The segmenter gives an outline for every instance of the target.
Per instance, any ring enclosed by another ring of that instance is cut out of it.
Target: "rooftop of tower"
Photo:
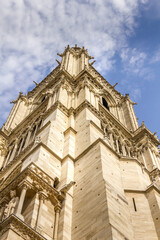
[[[61,53],[57,53],[58,56],[62,57],[67,53],[65,52],[69,51],[77,55],[77,56],[83,54],[81,53],[85,53],[89,58],[90,59],[94,59],[94,57],[89,56],[88,51],[84,46],[80,47],[76,46],[78,45],[76,43],[74,47],[70,47],[68,44],[67,48],[66,46],[64,52],[60,54]]]

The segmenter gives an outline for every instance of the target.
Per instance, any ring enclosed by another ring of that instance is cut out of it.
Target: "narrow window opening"
[[[109,107],[107,102],[102,96],[102,102],[103,106],[109,110]]]
[[[44,96],[41,101],[41,102],[45,102],[44,101],[46,97]]]
[[[136,199],[132,198],[134,207],[134,210],[137,211],[135,200]]]

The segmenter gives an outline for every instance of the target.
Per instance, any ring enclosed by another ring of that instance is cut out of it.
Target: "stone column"
[[[60,206],[55,206],[55,220],[54,229],[53,240],[57,240],[58,232],[58,226],[60,211]]]
[[[116,140],[117,152],[120,153],[119,149],[118,138],[116,136]]]
[[[160,169],[160,166],[157,158],[154,150],[153,149],[152,153],[155,161],[158,168]]]
[[[127,157],[125,156],[127,156],[125,146],[122,142],[122,148],[123,156]]]
[[[14,158],[15,154],[17,150],[18,144],[18,138],[15,143],[15,146],[13,151],[10,157],[9,162],[11,162]]]
[[[11,155],[12,149],[13,148],[9,148],[9,151],[7,156],[3,164],[3,168],[4,167],[6,166]]]
[[[159,153],[155,153],[155,154],[157,161],[157,162],[160,167],[160,160]]]
[[[22,211],[23,206],[26,194],[28,188],[27,184],[24,183],[22,186],[21,194],[20,197],[17,209],[16,214],[17,216],[23,220],[24,220],[24,219],[21,213]]]
[[[38,232],[42,231],[41,230],[40,224],[42,212],[44,200],[48,197],[47,196],[44,192],[39,192],[39,206],[37,216],[36,226],[35,227]]]
[[[152,162],[154,168],[155,165],[156,167],[156,163],[152,153],[150,147],[148,147],[148,153]]]
[[[24,140],[25,140],[25,137],[26,136],[22,135],[22,141],[19,148],[17,155],[19,155],[20,151],[21,152]]]
[[[146,161],[143,153],[144,150],[143,149],[140,151],[141,157],[142,155],[142,160],[144,164],[145,167],[147,167]]]
[[[48,101],[47,110],[50,108],[52,104],[52,100],[53,94],[49,93],[51,94],[48,94],[48,99],[49,97]]]
[[[113,136],[111,131],[108,131],[110,143],[111,143],[111,147],[114,148],[114,143]]]
[[[37,131],[38,125],[37,121],[34,126],[36,126],[34,133],[31,140],[32,142],[34,139]],[[33,132],[33,128],[34,128],[33,126],[32,130]]]

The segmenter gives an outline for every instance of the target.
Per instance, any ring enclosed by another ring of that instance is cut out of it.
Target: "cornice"
[[[141,193],[145,194],[148,193],[152,190],[154,189],[154,190],[160,194],[160,190],[158,186],[154,183],[150,184],[146,189],[136,190],[138,189],[124,189],[125,192],[134,193],[138,193],[143,194]]]
[[[69,154],[67,154],[67,155],[63,157],[61,161],[63,162],[67,159],[69,158],[70,159],[74,162],[75,162],[75,158],[74,158]]]
[[[158,138],[152,133],[151,132],[147,127],[142,125],[142,126],[139,127],[134,133],[133,139],[134,141],[138,141],[138,142],[144,138],[144,137],[148,136],[153,142],[155,144],[158,146],[160,143]]]
[[[143,172],[144,170],[147,174],[151,174],[150,173],[145,167],[144,164],[137,159],[138,158],[126,157],[122,157],[121,156],[120,161],[128,162],[133,161],[131,162],[136,162],[139,166],[143,168]]]
[[[56,158],[60,161],[62,161],[62,158],[60,157],[48,147],[43,143],[42,142],[38,143],[40,144],[34,145],[34,141],[32,142],[16,157],[3,169],[1,170],[0,174],[0,178],[2,178],[6,172],[18,162],[24,162],[26,158],[27,158],[38,149],[41,147],[43,147],[44,148]]]
[[[34,229],[28,225],[19,218],[16,215],[12,214],[2,222],[0,224],[0,228],[1,236],[7,231],[11,229],[13,231],[19,236],[20,236],[24,239],[31,240],[48,240],[44,237]]]
[[[20,183],[26,179],[28,180],[26,181],[31,181],[31,179],[33,183],[28,182],[32,187],[35,191],[41,191],[42,189],[46,191],[47,195],[51,197],[53,201],[55,201],[57,204],[57,201],[63,201],[64,199],[64,197],[53,187],[54,179],[53,179],[36,165],[37,164],[31,163],[21,172],[18,175],[15,171],[15,174],[11,177],[6,179],[2,184],[0,194],[0,199],[3,199],[4,196],[8,194],[9,191],[17,187]]]
[[[48,121],[46,124],[37,131],[36,136],[40,133],[51,124],[51,121]]]
[[[84,156],[95,146],[100,143],[101,143],[108,148],[118,157],[120,157],[120,155],[113,150],[103,139],[99,138],[96,140],[90,145],[81,153],[75,158],[75,162]]]
[[[64,132],[64,136],[65,135],[71,131],[72,132],[75,134],[77,133],[77,131],[71,127],[67,128]]]
[[[1,136],[6,140],[8,140],[8,135],[5,133],[0,129],[0,136]]]
[[[98,126],[97,127],[97,123],[96,125],[92,120],[89,120],[90,124],[93,126],[100,132],[104,135],[104,131]]]

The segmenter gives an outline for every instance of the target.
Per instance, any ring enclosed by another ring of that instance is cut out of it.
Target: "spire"
[[[56,54],[62,58],[62,60],[60,66],[60,68],[65,70],[71,74],[72,76],[76,76],[77,75],[83,70],[87,67],[89,66],[89,60],[94,58],[88,54],[87,48],[86,50],[84,47],[84,46],[81,48],[76,45],[78,44],[75,44],[75,46],[71,48],[70,48],[69,44],[65,49],[64,52],[60,54],[58,53]]]

